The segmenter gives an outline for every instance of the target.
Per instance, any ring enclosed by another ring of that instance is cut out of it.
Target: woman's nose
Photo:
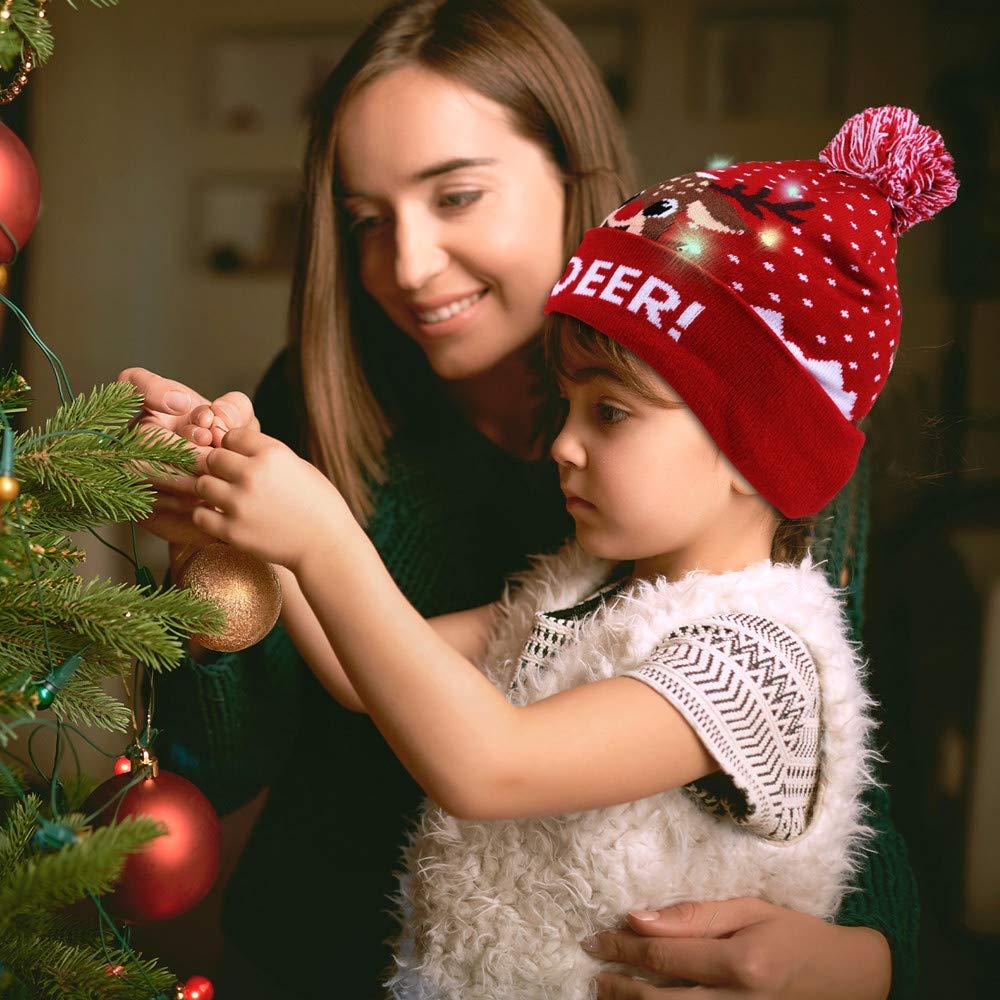
[[[444,269],[449,257],[441,243],[438,228],[433,221],[422,217],[405,216],[401,214],[397,219],[395,237],[395,273],[398,286],[406,291],[417,291],[426,286],[433,277]]]

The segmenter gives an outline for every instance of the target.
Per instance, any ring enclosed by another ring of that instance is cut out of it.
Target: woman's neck
[[[477,431],[504,450],[520,458],[537,459],[543,457],[543,449],[537,435],[537,425],[539,409],[538,390],[527,348],[510,355],[487,371],[467,379],[445,382],[446,389],[457,406]]]

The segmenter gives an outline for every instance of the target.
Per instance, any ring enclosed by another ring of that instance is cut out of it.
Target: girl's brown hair
[[[363,524],[372,511],[371,487],[383,478],[383,446],[396,425],[413,418],[441,388],[418,348],[385,317],[361,286],[345,223],[335,208],[338,122],[346,102],[368,83],[404,65],[419,64],[467,86],[506,108],[517,131],[544,148],[561,170],[566,182],[565,241],[567,257],[584,235],[631,192],[633,184],[621,122],[597,70],[569,29],[538,0],[404,0],[383,11],[353,44],[321,89],[313,117],[305,167],[305,206],[290,308],[290,351],[302,388],[306,437],[310,459],[333,481]]]
[[[544,339],[544,349],[548,369],[565,377],[569,375],[566,356],[571,355],[577,360],[585,358],[596,366],[608,369],[628,391],[654,405],[661,405],[665,398],[656,392],[655,384],[651,384],[650,367],[629,350],[611,338],[571,317],[557,316],[547,327]],[[810,551],[817,517],[788,518],[775,511],[778,520],[771,548],[771,559],[775,562],[800,563]],[[554,404],[545,408],[544,421],[546,433],[550,443],[559,429],[559,412]]]

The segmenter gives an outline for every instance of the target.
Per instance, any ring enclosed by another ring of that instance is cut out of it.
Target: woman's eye
[[[449,192],[441,195],[439,202],[440,206],[444,208],[462,208],[472,204],[481,198],[483,192],[478,190],[467,190],[463,191]]]
[[[598,402],[597,407],[598,415],[602,423],[609,424],[616,424],[621,422],[627,418],[630,414],[625,410],[606,402]]]
[[[349,217],[349,227],[352,232],[358,233],[375,228],[384,222],[383,217],[375,215],[361,215]]]

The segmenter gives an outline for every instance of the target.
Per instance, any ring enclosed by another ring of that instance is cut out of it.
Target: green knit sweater
[[[161,680],[156,695],[162,766],[195,780],[223,814],[244,803],[265,785],[272,787],[267,803],[227,892],[223,921],[228,939],[281,984],[286,997],[377,997],[376,981],[391,957],[385,941],[395,931],[388,913],[406,830],[423,796],[367,717],[342,709],[322,690],[280,625],[259,645],[204,665],[192,664]],[[505,576],[526,566],[526,554],[554,551],[572,529],[552,462],[522,462],[495,446],[454,413],[430,410],[427,419],[397,431],[387,447],[387,482],[377,490],[368,532],[396,582],[422,615],[431,616],[486,603],[499,597]],[[871,821],[879,835],[838,918],[840,923],[873,927],[885,934],[893,950],[895,999],[915,995],[917,896],[905,846],[890,820],[887,795],[879,789],[870,795]],[[859,621],[863,569],[854,553],[864,553],[866,483],[861,472],[824,519],[815,547],[837,581],[845,564],[852,572],[848,602],[855,624]],[[296,397],[283,353],[266,373],[254,400],[263,429],[300,451]]]

